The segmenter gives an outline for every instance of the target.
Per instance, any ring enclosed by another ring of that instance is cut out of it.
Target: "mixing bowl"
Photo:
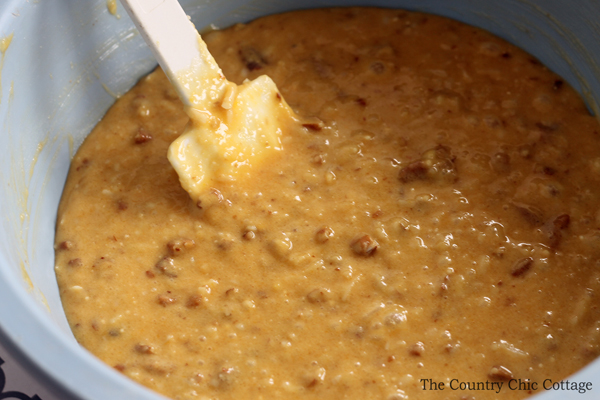
[[[46,0],[42,1],[4,0],[0,4],[0,74],[0,342],[42,383],[61,399],[115,400],[158,399],[162,397],[132,382],[98,360],[78,345],[72,335],[62,309],[53,269],[54,257],[53,241],[57,208],[71,158],[78,146],[115,99],[155,66],[155,60],[119,4],[116,14],[109,12],[110,0]],[[600,101],[600,1],[590,0],[563,1],[559,0],[507,0],[500,2],[477,0],[380,0],[376,1],[342,0],[188,0],[181,3],[200,29],[211,24],[222,27],[272,13],[304,8],[357,5],[403,8],[440,14],[486,29],[525,49],[563,77],[582,94],[592,112],[598,113]],[[573,379],[593,382],[595,388],[585,395],[563,391],[542,391],[540,399],[563,399],[598,398],[600,391],[600,359],[577,373]]]

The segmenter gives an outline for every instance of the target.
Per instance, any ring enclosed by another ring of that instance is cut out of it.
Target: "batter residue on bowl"
[[[545,380],[560,381],[599,355],[600,225],[600,127],[571,87],[524,52],[484,31],[443,18],[395,10],[353,8],[308,11],[272,16],[204,36],[209,48],[229,79],[238,83],[265,73],[274,79],[288,103],[301,115],[315,120],[284,135],[282,156],[253,170],[253,178],[216,187],[197,205],[184,191],[166,157],[167,148],[188,123],[179,100],[161,71],[155,71],[117,101],[75,155],[58,214],[56,271],[67,316],[78,342],[122,373],[174,399],[519,399],[542,391]],[[537,384],[536,388],[512,390],[519,380]]]

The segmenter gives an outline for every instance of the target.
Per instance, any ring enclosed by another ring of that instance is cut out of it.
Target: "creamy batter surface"
[[[199,202],[191,201],[166,157],[168,145],[182,132],[188,120],[176,95],[160,69],[151,74],[116,102],[75,155],[58,214],[56,271],[67,316],[78,342],[126,376],[174,399],[517,399],[545,391],[542,385],[562,380],[598,356],[600,341],[600,127],[570,86],[523,51],[481,30],[435,16],[394,10],[353,8],[317,10],[272,16],[205,35],[206,43],[229,79],[237,83],[266,73],[274,79],[288,103],[309,122],[283,133],[281,154],[252,170],[251,178],[212,188]]]

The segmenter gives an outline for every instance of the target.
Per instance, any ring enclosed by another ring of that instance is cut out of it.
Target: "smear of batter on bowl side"
[[[116,12],[118,12],[117,4],[117,0],[107,0],[106,2],[107,8],[110,14],[111,14],[119,19],[120,19],[120,15]]]
[[[520,399],[543,391],[543,381],[558,382],[593,360],[599,354],[600,226],[600,127],[571,87],[529,55],[486,32],[440,17],[397,10],[353,8],[305,11],[271,16],[204,36],[210,50],[228,78],[237,83],[265,74],[270,75],[293,110],[314,121],[281,136],[284,151],[252,172],[251,179],[213,186],[199,208],[183,189],[166,157],[168,147],[189,122],[163,72],[156,70],[118,100],[75,154],[58,214],[56,271],[63,303],[74,334],[82,345],[125,375],[174,399]],[[520,380],[538,384],[527,389],[510,389]]]
[[[2,72],[4,64],[5,56],[6,53],[12,41],[14,34],[12,33],[0,39],[0,94],[0,103],[2,100]]]

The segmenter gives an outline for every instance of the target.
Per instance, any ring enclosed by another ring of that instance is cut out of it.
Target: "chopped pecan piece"
[[[413,356],[420,356],[424,353],[425,349],[424,345],[422,342],[418,342],[409,347],[409,354]]]
[[[569,227],[570,223],[570,216],[567,214],[562,214],[554,219],[547,222],[544,229],[548,237],[548,244],[551,248],[556,249],[559,245],[562,238],[563,232],[565,230]]]
[[[567,229],[570,223],[570,216],[567,214],[563,214],[559,216],[553,221],[553,225],[559,229]]]
[[[210,188],[210,190],[204,198],[197,201],[196,206],[200,209],[207,209],[214,205],[218,204],[223,203],[224,199],[223,195],[218,189],[214,188]]]
[[[534,125],[538,128],[543,132],[548,133],[555,131],[559,128],[558,124],[555,123],[539,122]]]
[[[423,181],[428,180],[436,182],[455,182],[458,178],[454,163],[455,158],[447,146],[439,145],[434,148],[426,151],[421,155],[421,160],[416,161],[409,164],[400,170],[399,176],[399,180],[404,183],[410,183],[416,181]]]
[[[171,373],[177,369],[177,365],[172,363],[165,360],[159,359],[153,357],[150,361],[143,365],[142,367],[148,372],[155,375],[167,375]]]
[[[173,258],[169,257],[165,257],[159,261],[155,266],[155,268],[165,275],[174,278],[178,276],[177,272],[177,268],[175,266]]]
[[[514,265],[512,269],[511,275],[514,277],[518,277],[521,276],[527,272],[532,266],[534,261],[532,257],[526,257],[528,258],[523,258],[518,260]]]
[[[564,83],[564,81],[558,79],[554,81],[552,89],[553,88],[554,90],[558,90],[562,88]]]
[[[140,128],[134,137],[134,142],[137,144],[142,144],[147,142],[153,139],[152,135],[142,128]]]
[[[317,289],[313,290],[307,294],[307,300],[311,303],[319,303],[323,302],[327,300],[327,291],[323,289]]]
[[[382,74],[385,70],[386,69],[384,64],[378,60],[370,65],[370,70],[376,74]]]
[[[513,203],[513,205],[519,214],[519,215],[523,217],[526,222],[533,227],[538,227],[544,224],[544,218],[541,210],[540,210],[535,207],[525,204],[517,203]]]
[[[358,255],[363,256],[372,256],[376,251],[379,246],[378,242],[369,235],[364,235],[359,237],[351,242],[351,247],[354,252]]]
[[[68,265],[71,267],[79,267],[83,265],[82,261],[80,258],[76,258],[68,261]]]
[[[58,245],[58,249],[61,250],[70,250],[74,248],[75,246],[76,245],[72,242],[68,240],[62,242]]]
[[[390,314],[385,317],[384,322],[386,325],[392,327],[397,326],[405,322],[406,320],[406,315],[402,313],[398,313],[396,312]]]
[[[142,354],[152,354],[154,353],[152,347],[148,345],[144,345],[140,343],[139,343],[134,346],[134,350],[139,353]]]
[[[177,302],[177,300],[169,291],[165,293],[158,296],[157,299],[158,303],[164,307],[173,304]]]
[[[239,54],[244,64],[249,71],[257,70],[262,68],[268,64],[264,57],[253,47],[244,47],[239,50]]]
[[[513,379],[513,375],[511,371],[505,367],[500,365],[497,365],[493,366],[488,374],[489,378],[493,380],[506,381],[512,379]]]
[[[242,238],[246,240],[252,240],[256,238],[256,234],[254,231],[248,230],[249,231],[245,231],[242,235]]]
[[[315,387],[318,383],[319,381],[315,378],[314,378],[304,386],[306,386],[306,388],[311,388]]]
[[[318,243],[324,243],[334,236],[334,230],[329,227],[325,227],[316,232],[315,238]]]
[[[312,131],[321,131],[324,127],[325,125],[323,121],[318,118],[314,117],[310,118],[307,118],[302,125],[304,127]]]
[[[119,211],[123,211],[128,209],[128,205],[126,201],[124,200],[118,200],[117,203],[117,207]]]
[[[202,302],[202,297],[198,295],[193,295],[188,298],[186,305],[189,308],[195,308],[199,306]]]
[[[399,178],[402,183],[407,183],[419,180],[425,180],[427,177],[428,169],[425,164],[421,161],[416,161],[411,163],[405,167],[400,170]]]
[[[167,243],[167,248],[170,255],[174,257],[194,247],[196,243],[191,239],[180,238],[178,239],[174,239]]]

